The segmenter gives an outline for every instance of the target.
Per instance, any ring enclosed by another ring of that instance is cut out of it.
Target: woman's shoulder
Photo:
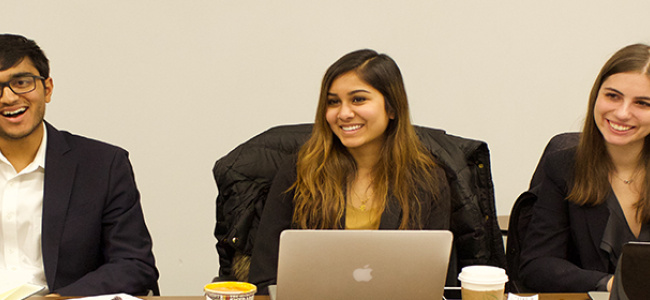
[[[552,170],[572,170],[574,167],[577,147],[573,147],[564,149],[553,152],[546,155],[548,157],[542,157],[542,165],[545,169]]]
[[[531,181],[531,191],[537,191],[544,182],[549,180],[560,186],[568,186],[573,177],[575,168],[575,163],[576,147],[573,147],[552,152],[553,153],[546,153],[542,156]]]

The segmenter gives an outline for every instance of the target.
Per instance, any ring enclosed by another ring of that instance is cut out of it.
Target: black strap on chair
[[[508,291],[517,293],[532,292],[523,285],[519,278],[520,256],[528,226],[531,220],[533,207],[537,199],[536,193],[540,186],[545,176],[545,172],[543,166],[546,158],[549,154],[576,146],[580,138],[580,133],[573,132],[559,134],[553,137],[546,146],[530,182],[529,190],[521,194],[516,200],[511,212],[508,229],[506,251],[507,269],[509,280],[507,285]]]
[[[520,293],[528,291],[519,280],[519,275],[520,255],[521,249],[529,223],[532,217],[532,209],[537,198],[536,195],[530,192],[524,192],[516,200],[511,212],[508,228],[506,252],[507,267],[509,279],[508,286],[508,291],[516,293]]]

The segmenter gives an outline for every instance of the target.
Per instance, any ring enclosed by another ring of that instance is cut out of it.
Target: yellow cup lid
[[[245,282],[224,281],[226,282],[216,282],[207,284],[204,286],[204,290],[206,293],[223,294],[240,294],[253,292],[253,293],[257,291],[257,287],[255,285]]]

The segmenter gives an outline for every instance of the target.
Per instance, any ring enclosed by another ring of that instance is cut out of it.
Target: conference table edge
[[[591,300],[587,293],[540,293],[539,296],[539,300]],[[148,296],[146,297],[136,297],[145,300],[205,300],[205,296]],[[29,300],[54,300],[73,299],[79,297],[30,297]],[[270,300],[269,296],[265,295],[257,295],[254,300]],[[535,294],[517,294],[523,296],[530,296]]]

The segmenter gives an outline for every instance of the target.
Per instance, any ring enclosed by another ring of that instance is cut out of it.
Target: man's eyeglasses
[[[4,92],[5,87],[9,87],[11,91],[15,94],[23,94],[28,93],[36,89],[36,79],[44,80],[45,78],[41,76],[35,75],[24,75],[22,76],[14,77],[9,81],[0,83],[0,97],[2,97]]]

